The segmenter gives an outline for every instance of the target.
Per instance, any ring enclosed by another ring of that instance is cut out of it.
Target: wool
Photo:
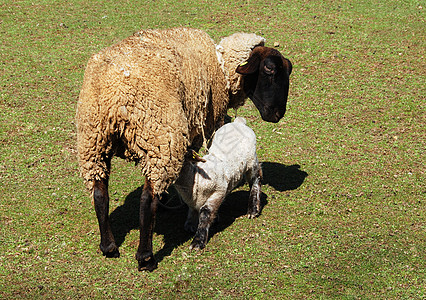
[[[212,140],[212,144],[209,149],[207,154],[201,159],[194,159],[188,155],[179,177],[175,183],[175,187],[189,208],[187,219],[185,223],[185,230],[194,232],[202,226],[201,214],[202,208],[206,208],[214,215],[209,219],[213,219],[224,199],[237,185],[245,179],[250,183],[252,200],[249,204],[248,214],[252,218],[259,214],[261,181],[262,174],[261,167],[256,154],[256,136],[252,129],[245,125],[246,123],[245,119],[239,117],[233,122],[227,124],[218,129]],[[207,230],[211,224],[207,223]]]
[[[224,63],[224,71],[227,79],[231,100],[230,98],[229,108],[238,108],[244,104],[246,97],[242,88],[241,79],[242,81],[242,76],[235,71],[239,65],[248,59],[253,49],[257,46],[263,46],[266,40],[262,37],[251,33],[235,33],[230,36],[224,38],[220,41],[219,46],[221,50]]]
[[[175,184],[183,199],[188,206],[199,211],[212,194],[219,193],[223,194],[222,200],[228,194],[243,180],[245,175],[250,174],[249,180],[256,174],[260,166],[256,153],[256,136],[252,129],[245,125],[246,122],[244,118],[238,117],[235,121],[222,126],[215,134],[212,140],[212,144],[208,150],[208,154],[203,157],[203,161],[199,162],[194,162],[191,160],[186,160],[184,166],[178,179]]]

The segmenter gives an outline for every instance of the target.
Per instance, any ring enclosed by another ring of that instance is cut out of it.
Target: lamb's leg
[[[157,263],[154,257],[153,253],[152,242],[153,230],[154,226],[157,207],[159,200],[159,196],[153,194],[151,183],[146,179],[140,201],[140,240],[138,249],[136,254],[136,258],[138,261],[139,267],[139,271],[144,270],[152,271],[157,268]]]
[[[119,257],[120,255],[118,248],[115,243],[113,234],[110,226],[109,217],[109,206],[108,183],[108,179],[104,179],[102,180],[94,182],[93,193],[94,204],[99,226],[101,239],[100,248],[104,256],[109,257]]]
[[[200,250],[204,248],[208,240],[209,230],[216,216],[217,212],[224,197],[220,196],[222,197],[217,197],[212,200],[207,201],[206,204],[201,207],[199,214],[199,218],[198,227],[193,240],[190,246],[190,249]]]
[[[248,206],[248,217],[250,218],[254,218],[258,216],[260,212],[260,203],[261,187],[262,171],[259,165],[259,168],[253,173],[255,174],[251,174],[249,182],[251,187],[250,192]]]

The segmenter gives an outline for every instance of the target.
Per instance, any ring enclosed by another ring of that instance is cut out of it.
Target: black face
[[[265,55],[264,57],[260,51],[260,55],[254,53],[245,64],[239,67],[246,67],[246,72],[238,72],[243,70],[237,68],[237,72],[244,75],[243,88],[245,93],[253,102],[260,113],[264,121],[276,123],[285,115],[289,84],[289,78],[291,71],[291,65],[290,61],[286,59],[275,49],[263,47],[258,47],[268,49],[262,50]],[[251,70],[245,65],[254,64],[257,66],[252,66]]]

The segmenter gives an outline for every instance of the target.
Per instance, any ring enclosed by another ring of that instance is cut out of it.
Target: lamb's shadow
[[[154,232],[159,235],[163,236],[164,247],[155,254],[156,259],[160,262],[166,257],[170,255],[175,248],[193,238],[193,234],[187,233],[184,229],[184,224],[187,212],[187,208],[184,204],[181,208],[170,210],[159,207]],[[143,187],[139,187],[128,195],[125,200],[124,204],[116,208],[110,215],[111,225],[117,246],[121,246],[125,240],[127,234],[131,231],[139,228],[139,203]],[[295,190],[301,185],[308,174],[300,169],[299,165],[286,166],[278,163],[268,162],[262,162],[263,176],[263,183],[271,186],[278,191]],[[210,237],[224,230],[232,224],[238,218],[246,214],[248,205],[249,191],[245,190],[239,190],[228,195],[226,199],[219,209],[218,220],[211,228]],[[266,194],[261,193],[261,211],[268,203]],[[170,197],[174,196],[173,188],[170,192]]]
[[[225,200],[220,207],[219,210],[217,219],[211,228],[210,238],[217,233],[223,231],[228,227],[233,224],[236,219],[243,216],[247,214],[249,196],[251,192],[247,191],[240,190],[231,193],[227,196]],[[260,198],[261,202],[260,209],[260,215],[263,209],[268,203],[266,194],[262,192]]]
[[[300,170],[300,165],[293,165],[287,166],[279,163],[271,162],[262,162],[263,178],[262,184],[272,186],[276,190],[281,192],[291,190],[295,190],[303,184],[304,180],[309,174],[304,171]]]

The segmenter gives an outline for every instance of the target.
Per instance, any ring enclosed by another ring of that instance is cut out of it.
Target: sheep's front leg
[[[99,226],[101,239],[100,248],[104,256],[109,257],[119,257],[120,255],[118,248],[115,243],[113,234],[111,229],[108,214],[109,216],[109,206],[108,183],[108,179],[102,179],[104,180],[94,182],[93,193],[94,204]]]
[[[141,197],[140,202],[140,240],[138,249],[136,254],[136,258],[138,262],[139,267],[139,271],[144,270],[152,271],[157,268],[157,263],[154,257],[153,253],[152,242],[153,230],[154,226],[157,207],[159,200],[159,196],[153,194],[151,183],[147,180],[146,180]]]
[[[215,218],[219,207],[222,201],[223,197],[219,198],[221,199],[217,199],[217,201],[208,201],[206,204],[201,207],[199,214],[199,218],[198,227],[193,240],[190,246],[190,249],[200,250],[205,247],[208,240],[209,230]],[[212,204],[213,205],[209,205],[209,202]]]
[[[254,218],[258,216],[260,212],[260,204],[261,186],[262,172],[261,168],[259,168],[251,179],[250,186],[251,186],[248,205],[248,216],[250,219]]]

